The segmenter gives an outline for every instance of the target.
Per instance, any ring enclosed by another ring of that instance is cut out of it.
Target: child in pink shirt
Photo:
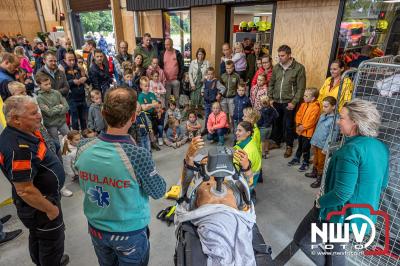
[[[20,64],[20,68],[21,68],[25,69],[28,75],[28,76],[32,74],[33,70],[31,67],[29,59],[25,56],[25,51],[23,47],[21,46],[17,46],[14,51],[15,55],[19,58]]]
[[[212,105],[212,112],[209,116],[207,122],[207,128],[208,132],[207,139],[211,141],[212,143],[218,141],[218,145],[220,145],[220,146],[224,145],[224,136],[227,132],[229,127],[229,124],[227,120],[227,114],[222,111],[221,110],[221,106],[219,102],[214,102]]]
[[[166,90],[164,86],[159,80],[159,72],[155,70],[151,73],[150,87],[150,91],[152,91],[156,96],[158,101],[161,102],[163,108],[164,106],[165,108],[165,98]]]
[[[262,96],[266,96],[267,94],[268,88],[266,84],[266,76],[263,74],[258,75],[256,86],[255,84],[251,89],[250,94],[250,100],[254,109],[258,111],[260,111],[262,108],[263,107],[261,101]]]
[[[154,57],[151,62],[151,64],[147,69],[146,74],[149,79],[151,79],[151,75],[153,71],[157,71],[159,75],[159,82],[160,82],[165,86],[166,79],[164,71],[160,68],[159,63],[159,61],[157,57]]]

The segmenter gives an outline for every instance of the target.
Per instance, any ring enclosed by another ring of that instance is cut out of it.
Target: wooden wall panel
[[[133,53],[134,50],[136,46],[135,40],[134,21],[133,11],[122,10],[122,14],[123,30],[124,40],[128,42],[128,52]]]
[[[194,60],[195,54],[198,48],[203,47],[206,51],[206,58],[214,68],[216,68],[218,74],[219,65],[219,61],[221,56],[221,47],[224,42],[225,18],[225,6],[217,6],[213,6],[199,7],[195,7],[191,9],[191,27],[192,32],[191,36],[192,42],[192,56]]]
[[[53,27],[58,26],[63,26],[65,34],[65,38],[69,38],[72,39],[68,21],[68,15],[66,11],[66,7],[65,2],[64,0],[41,0],[42,9],[47,31],[52,31]],[[60,16],[60,12],[64,13],[65,16],[65,20],[60,23],[59,16]],[[56,14],[56,10],[57,12],[57,17]]]
[[[215,55],[215,51],[211,49],[211,45],[215,40],[215,30],[214,32],[215,24],[215,17],[212,11],[214,7],[210,6],[205,7],[197,7],[191,8],[191,28],[192,54],[192,58],[195,59],[196,57],[195,53],[199,47],[204,48],[206,52],[206,59],[210,61]],[[215,65],[215,61],[211,64]]]
[[[140,12],[140,25],[142,32],[142,34],[147,33],[145,32],[150,33],[152,37],[157,38],[163,38],[162,16],[162,14],[161,10],[157,10],[153,11],[150,11]]]
[[[39,19],[35,7],[34,0],[0,0],[0,35],[5,34],[10,36],[14,36],[20,33],[27,37],[29,41],[32,41],[36,34],[41,31],[40,26]]]
[[[215,59],[213,63],[212,63],[214,67],[216,70],[217,75],[219,75],[219,69],[220,59],[222,55],[222,44],[225,43],[225,25],[226,17],[225,19],[226,10],[224,5],[219,5],[217,6],[216,7],[216,34],[215,32],[216,39],[214,43]]]
[[[119,42],[123,40],[124,38],[124,30],[122,18],[122,11],[120,7],[120,0],[111,0],[111,11],[115,33],[116,42],[115,43],[117,46],[118,47]]]
[[[279,1],[277,4],[274,33],[274,43],[273,58],[275,59],[277,55],[277,49],[280,45],[285,44],[289,45],[292,49],[292,56],[306,67],[307,86],[321,87],[325,79],[328,68],[329,60],[338,11],[339,5],[339,0],[296,0],[294,1]]]

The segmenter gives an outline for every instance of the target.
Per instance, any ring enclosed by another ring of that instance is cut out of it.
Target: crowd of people
[[[228,43],[222,44],[222,56],[218,66],[212,66],[207,59],[205,49],[198,48],[188,69],[184,66],[183,55],[174,48],[172,39],[166,38],[162,52],[152,45],[150,34],[146,33],[132,55],[128,51],[128,43],[122,40],[118,46],[118,54],[110,59],[91,39],[86,42],[87,61],[71,48],[70,42],[62,41],[56,45],[50,41],[34,40],[33,47],[21,36],[15,40],[3,37],[0,58],[0,107],[5,109],[0,115],[3,132],[1,136],[0,163],[2,170],[13,185],[13,197],[21,220],[30,231],[30,251],[33,262],[39,265],[65,265],[69,259],[64,253],[64,229],[59,194],[69,197],[74,194],[63,185],[65,179],[78,180],[85,192],[84,211],[89,223],[89,230],[100,265],[108,265],[117,260],[127,263],[147,263],[149,254],[148,227],[150,217],[148,196],[158,199],[165,194],[165,182],[155,169],[151,154],[163,145],[178,149],[187,142],[205,135],[210,142],[223,146],[228,134],[233,134],[234,150],[245,151],[252,174],[248,181],[252,192],[252,200],[256,202],[255,191],[257,183],[263,182],[262,165],[268,159],[270,150],[280,148],[282,143],[286,144],[284,155],[290,167],[300,165],[298,170],[315,179],[311,187],[320,188],[328,142],[339,130],[334,120],[335,107],[346,111],[341,119],[360,111],[357,104],[351,106],[352,82],[346,79],[339,99],[339,86],[344,67],[341,61],[333,61],[330,66],[330,74],[321,89],[306,87],[306,72],[304,66],[293,57],[290,46],[280,45],[277,51],[279,62],[274,66],[271,56],[262,52],[260,43],[252,44],[250,40],[235,43],[232,49]],[[123,244],[124,252],[117,252],[112,240],[117,237],[127,237],[131,240]],[[328,193],[317,201],[322,207],[331,208],[334,197]],[[137,243],[142,253],[133,257],[128,255]],[[134,209],[129,213],[118,207],[127,205]],[[350,135],[354,136],[363,132],[353,128]],[[7,242],[22,232],[7,235]],[[294,139],[298,140],[297,151],[293,154]],[[324,190],[335,189],[334,180]],[[110,207],[106,215],[100,211],[105,206]],[[138,198],[126,196],[137,192]],[[98,184],[107,185],[107,192]],[[314,157],[311,163],[311,148]],[[216,67],[220,70],[217,78]]]

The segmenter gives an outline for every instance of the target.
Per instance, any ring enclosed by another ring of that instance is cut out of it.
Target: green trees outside
[[[110,10],[106,10],[104,11],[90,12],[80,13],[80,17],[82,25],[84,32],[112,32],[113,30],[113,25],[111,12]]]

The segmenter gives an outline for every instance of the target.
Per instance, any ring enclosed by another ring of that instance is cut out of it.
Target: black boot
[[[308,173],[305,173],[305,176],[311,178],[317,178],[317,170],[314,166],[312,170],[312,171]]]
[[[161,150],[159,146],[154,142],[151,143],[151,148],[152,148],[157,151],[160,151]]]
[[[64,254],[61,259],[60,264],[61,266],[65,266],[69,264],[70,260],[68,255],[66,254]]]
[[[255,206],[256,202],[256,191],[253,189],[251,192],[250,198],[251,196],[251,200]]]
[[[263,175],[262,170],[261,168],[259,176],[258,183],[263,183],[264,179],[263,181]]]
[[[17,230],[9,232],[5,232],[5,236],[4,239],[0,240],[0,246],[9,242],[15,239],[22,234],[23,231],[21,229],[17,229]]]
[[[317,180],[310,185],[312,188],[318,188],[322,185],[321,184],[322,175],[318,175],[317,178]]]

